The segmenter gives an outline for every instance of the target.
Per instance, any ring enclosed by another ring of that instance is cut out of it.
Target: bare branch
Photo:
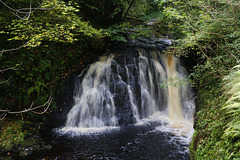
[[[16,13],[12,13],[20,19],[25,20],[29,20],[30,17],[32,13],[36,11],[37,10],[50,10],[55,8],[60,4],[62,0],[61,0],[54,6],[50,8],[41,8],[41,7],[44,3],[48,1],[49,0],[46,0],[37,7],[36,8],[32,8],[31,4],[31,0],[30,2],[30,6],[29,8],[25,8],[15,9],[9,6],[0,0],[1,3],[6,7],[12,11]],[[21,17],[19,14],[25,14],[25,15]],[[28,11],[25,11],[26,10]]]
[[[0,73],[2,73],[9,70],[19,70],[16,68],[20,65],[18,64],[15,65],[17,66],[7,68],[5,69],[0,69]]]
[[[8,79],[8,80],[1,82],[0,81],[0,85],[5,83],[9,81],[11,77],[11,75]]]
[[[46,0],[42,3],[36,8],[32,8],[32,5],[30,1],[30,8],[23,8],[17,9],[17,10],[11,7],[6,4],[1,0],[0,0],[0,4],[1,3],[9,9],[14,12],[13,14],[20,19],[25,20],[29,20],[30,17],[32,13],[36,11],[37,10],[51,10],[55,8],[60,4],[62,0],[61,0],[54,6],[50,8],[41,8],[41,7],[44,3],[48,1],[49,0]],[[28,42],[26,42],[26,43],[22,45],[19,47],[11,49],[6,49],[6,50],[4,49],[0,51],[1,56],[4,52],[6,52],[18,50],[25,46]],[[25,14],[24,16],[20,16],[19,14]],[[24,11],[27,10],[29,11]]]
[[[29,13],[27,12],[21,12],[14,9],[9,6],[3,2],[1,1],[3,0],[0,0],[1,3],[6,7],[11,10],[15,12],[24,13]]]
[[[19,111],[12,111],[7,109],[3,110],[0,110],[0,112],[3,112],[2,116],[4,114],[17,114],[29,112],[31,111],[36,114],[43,114],[47,111],[50,106],[51,103],[53,99],[51,95],[50,95],[47,101],[47,102],[42,105],[41,105],[34,107],[33,106],[34,103],[32,102],[31,106],[27,109],[26,109]],[[44,110],[40,112],[39,112],[35,110],[39,109],[41,108],[45,109]]]
[[[5,113],[4,113],[0,115],[0,121],[4,119],[5,118],[7,114]]]
[[[18,50],[25,46],[28,42],[25,43],[19,47],[10,49],[5,49],[7,50],[3,49],[2,51],[0,51],[1,56],[4,52],[8,52]]]

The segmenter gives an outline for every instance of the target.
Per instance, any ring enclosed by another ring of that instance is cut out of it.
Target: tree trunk
[[[127,10],[122,19],[123,20],[124,20],[128,13],[130,9],[135,1],[136,0],[132,0]]]

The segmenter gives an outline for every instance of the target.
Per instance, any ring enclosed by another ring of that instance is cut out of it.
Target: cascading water
[[[187,72],[181,64],[179,59],[172,55],[164,54],[157,49],[147,49],[139,48],[135,50],[134,56],[130,56],[126,54],[113,54],[103,57],[97,62],[90,66],[80,85],[76,84],[75,97],[74,95],[75,104],[68,114],[65,128],[95,128],[109,126],[118,126],[141,122],[142,120],[150,117],[158,113],[160,115],[164,115],[171,120],[180,122],[184,121],[189,123],[193,123],[194,102],[192,96],[191,89],[188,84],[180,85],[171,84],[166,87],[162,87],[162,84],[167,83],[171,80],[178,81],[184,81],[187,75]]]
[[[139,45],[125,45],[119,48],[119,46],[110,50],[112,53],[102,57],[96,62],[91,65],[84,73],[84,77],[79,76],[79,81],[76,82],[74,94],[74,105],[67,115],[67,119],[64,127],[56,130],[60,137],[67,137],[60,140],[58,146],[68,146],[66,149],[71,151],[60,155],[65,159],[126,159],[169,160],[190,159],[188,152],[188,145],[194,132],[193,125],[193,116],[195,107],[193,95],[191,91],[191,87],[186,83],[187,71],[181,63],[180,59],[170,54],[162,53],[166,46],[171,44],[169,40],[159,40],[155,44],[145,44],[145,41]]]
[[[111,94],[109,87],[110,82],[111,68],[111,64],[112,56],[109,56],[108,59],[97,62],[90,66],[90,67],[82,82],[80,87],[77,86],[75,94],[75,106],[69,111],[66,126],[76,127],[80,128],[83,127],[94,127],[113,126],[117,125],[115,114],[115,105],[113,99],[113,94]]]

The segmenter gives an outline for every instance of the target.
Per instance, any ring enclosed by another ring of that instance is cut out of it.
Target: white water
[[[120,74],[117,75],[120,85],[127,88],[131,109],[136,121],[136,125],[143,125],[149,121],[159,121],[167,123],[155,129],[158,130],[170,132],[182,138],[183,141],[187,143],[189,142],[194,131],[193,126],[193,115],[195,108],[194,101],[192,96],[191,89],[188,84],[180,85],[169,85],[165,88],[161,87],[161,84],[169,82],[165,80],[177,79],[175,80],[184,80],[187,75],[186,71],[178,59],[172,55],[165,55],[156,50],[149,52],[143,49],[139,49],[138,63],[135,64],[138,69],[141,101],[139,106],[137,102],[137,93],[134,93],[134,88],[131,84],[131,77],[133,73],[130,72],[128,64],[125,64],[125,69],[127,80],[123,80]],[[91,65],[83,79],[80,85],[76,85],[75,97],[75,104],[68,114],[67,117],[66,126],[60,130],[63,133],[71,131],[86,133],[92,133],[115,129],[118,125],[118,119],[116,115],[116,109],[119,105],[114,100],[115,92],[123,92],[123,90],[116,90],[115,82],[111,81],[112,72],[111,63],[115,63],[113,54],[107,57],[103,57],[97,62]],[[114,92],[111,92],[111,87],[113,87]],[[120,69],[118,67],[117,69],[118,74]]]
[[[66,123],[66,127],[89,128],[103,127],[107,125],[110,126],[116,126],[117,122],[116,123],[115,110],[115,105],[113,99],[113,95],[112,95],[108,86],[110,82],[111,63],[112,57],[111,55],[109,58],[102,62],[102,61],[97,62],[91,65],[82,82],[80,88],[78,85],[75,92],[74,100],[75,98],[75,104],[68,114]]]

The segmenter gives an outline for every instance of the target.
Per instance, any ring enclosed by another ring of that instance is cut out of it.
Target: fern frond
[[[227,110],[232,109],[238,109],[240,107],[240,103],[239,102],[231,101],[227,103],[227,105],[226,103],[224,107],[221,108],[224,109],[229,109]]]
[[[236,112],[232,111],[227,112],[228,116],[229,114],[230,119],[234,119],[237,115],[238,117],[240,113],[239,110],[237,112],[235,111]]]
[[[233,70],[228,75],[223,78],[224,82],[226,83],[223,88],[225,89],[225,92],[224,92],[226,96],[229,96],[229,98],[221,109],[222,110],[226,110],[226,112],[224,114],[224,118],[229,121],[225,126],[226,129],[225,130],[223,135],[222,136],[223,139],[227,139],[227,141],[232,141],[232,146],[237,147],[237,148],[240,147],[240,65],[238,65],[233,68]]]
[[[236,96],[233,96],[225,103],[228,104],[235,101],[239,101],[240,99],[240,91],[235,94],[237,95],[234,94]],[[238,93],[239,94],[237,94],[237,93]]]

